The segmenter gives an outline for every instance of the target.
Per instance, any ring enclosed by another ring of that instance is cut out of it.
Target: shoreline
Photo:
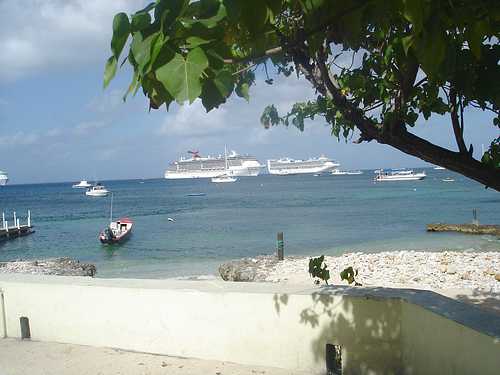
[[[399,287],[403,285],[410,288],[427,289],[474,289],[489,290],[500,293],[500,268],[500,252],[418,251],[387,251],[375,253],[365,253],[359,252],[347,253],[337,256],[325,256],[325,261],[330,271],[329,285],[349,285],[338,276],[342,270],[350,266],[358,270],[357,281],[365,286],[392,287]],[[283,283],[291,284],[304,283],[314,284],[308,272],[308,263],[311,256],[290,256],[279,262],[275,256],[260,256],[236,260],[225,263],[220,267],[221,272],[225,270],[223,266],[232,267],[232,271],[239,272],[243,279],[233,281],[249,281]],[[233,275],[226,280],[231,280]]]

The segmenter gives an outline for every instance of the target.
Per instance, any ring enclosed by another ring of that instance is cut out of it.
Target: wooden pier
[[[12,225],[5,217],[5,213],[2,213],[2,224],[0,227],[0,240],[2,240],[14,238],[27,235],[33,233],[33,227],[31,221],[31,213],[29,209],[28,211],[27,220],[27,224],[21,224],[20,219],[16,216],[16,212],[13,213],[13,218]]]

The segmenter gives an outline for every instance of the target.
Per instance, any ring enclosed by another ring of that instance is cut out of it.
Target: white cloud
[[[0,145],[8,147],[24,145],[29,145],[37,143],[40,138],[38,134],[34,133],[17,132],[17,133],[10,135],[0,136]]]
[[[0,80],[14,80],[27,74],[52,68],[71,67],[100,61],[104,64],[105,59],[110,53],[109,44],[112,32],[112,20],[114,15],[121,10],[130,13],[144,6],[145,0],[115,0],[111,1],[99,0],[34,0],[32,1],[0,1],[0,13],[2,17],[0,28]]]
[[[80,135],[85,135],[101,129],[111,124],[108,123],[103,121],[87,121],[85,122],[79,123],[79,124],[75,126],[74,131],[75,134]]]
[[[190,137],[202,137],[219,135],[230,131],[227,115],[227,110],[223,107],[207,113],[200,100],[197,100],[190,105],[179,106],[175,114],[168,114],[165,120],[159,130],[160,134]]]

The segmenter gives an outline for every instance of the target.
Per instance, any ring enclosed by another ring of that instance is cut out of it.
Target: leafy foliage
[[[352,266],[345,268],[340,274],[341,280],[346,280],[349,284],[353,284],[353,282],[355,286],[362,286],[362,284],[361,284],[354,279],[356,278],[358,274],[358,269],[354,270]]]
[[[265,68],[267,85],[275,83],[268,73],[268,65],[273,67],[272,71],[287,77],[294,73],[308,80],[317,94],[316,99],[296,104],[285,115],[280,115],[274,105],[265,108],[260,120],[266,128],[276,125],[294,126],[303,131],[306,122],[320,116],[330,125],[334,136],[350,140],[356,128],[361,136],[359,141],[377,140],[428,161],[447,163],[448,167],[487,183],[473,173],[472,148],[467,148],[463,138],[464,110],[471,107],[490,112],[495,126],[500,125],[500,45],[500,2],[493,0],[391,0],[387,1],[365,0],[158,0],[129,16],[119,12],[113,20],[112,53],[105,66],[104,87],[114,77],[120,56],[128,39],[132,40],[125,61],[132,66],[134,73],[131,84],[124,97],[141,87],[150,102],[150,108],[168,107],[173,100],[180,104],[200,98],[207,111],[220,107],[233,93],[249,101],[251,87],[255,82],[255,70],[260,67]],[[450,116],[460,155],[442,153],[438,146],[432,147],[416,138],[400,137],[421,119],[428,120],[433,114]],[[485,171],[493,177],[493,186],[497,189],[499,151],[498,140],[494,140],[482,159]]]
[[[319,284],[321,280],[325,282],[327,286],[330,278],[330,273],[326,263],[324,263],[324,255],[321,256],[316,258],[311,258],[309,261],[309,273],[315,280],[315,284]]]

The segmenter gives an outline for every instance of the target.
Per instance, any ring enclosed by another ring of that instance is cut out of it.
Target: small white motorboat
[[[88,196],[97,197],[104,197],[108,195],[109,194],[109,190],[107,190],[104,186],[99,183],[94,186],[93,186],[84,193]]]
[[[338,169],[334,169],[333,171],[332,169],[331,175],[347,175],[348,173],[349,172]]]
[[[360,170],[353,170],[351,171],[347,171],[346,174],[349,175],[361,175],[364,173]]]
[[[441,166],[437,166],[432,169],[437,170],[445,170],[447,169]]]
[[[380,172],[375,178],[375,182],[398,181],[412,181],[421,180],[425,178],[426,176],[425,172],[414,173],[413,170],[394,170],[389,173],[384,173]]]
[[[72,185],[72,188],[83,188],[87,189],[92,187],[92,183],[91,185],[87,180],[82,180],[77,184]]]
[[[211,178],[212,183],[229,183],[236,182],[237,178],[230,175],[229,166],[227,158],[227,149],[225,146],[225,151],[224,155],[225,161],[225,173],[222,174],[218,176]]]
[[[227,183],[236,182],[238,178],[225,174],[211,178],[211,181],[214,183]]]
[[[447,178],[442,179],[442,182],[452,182],[456,181],[452,178],[449,177]]]

